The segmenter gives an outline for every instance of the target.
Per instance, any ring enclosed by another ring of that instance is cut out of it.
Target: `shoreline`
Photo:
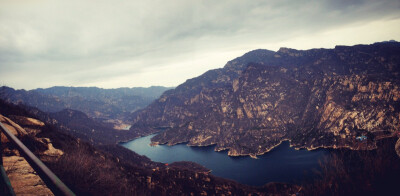
[[[314,145],[308,146],[301,146],[293,145],[293,144],[291,139],[284,138],[286,139],[281,139],[277,144],[273,145],[265,150],[261,152],[257,153],[232,153],[232,148],[230,147],[223,147],[219,148],[215,147],[214,150],[216,152],[227,151],[227,155],[231,157],[244,157],[249,156],[249,157],[254,159],[258,159],[257,155],[258,156],[261,156],[269,152],[277,147],[282,144],[282,142],[288,141],[289,143],[289,147],[293,148],[296,150],[300,150],[304,149],[308,151],[312,151],[320,149],[338,149],[361,150],[373,150],[377,148],[376,142],[382,139],[388,138],[395,137],[395,135],[390,135],[392,136],[383,137],[378,139],[374,141],[372,147],[367,146],[365,149],[362,149],[354,146],[346,145],[336,145],[336,144],[324,146],[325,145],[312,146]],[[193,147],[207,147],[215,145],[215,146],[219,145],[217,143],[213,143],[208,145],[201,145],[189,144],[189,141],[184,141],[182,142],[171,143],[165,142],[166,143],[156,142],[152,142],[148,145],[152,146],[163,145],[172,146],[180,144],[185,144],[186,142],[186,146]],[[117,145],[138,139],[144,137],[157,134],[163,131],[159,131],[145,135],[136,137],[132,139],[128,139],[127,141],[121,141],[117,142]]]

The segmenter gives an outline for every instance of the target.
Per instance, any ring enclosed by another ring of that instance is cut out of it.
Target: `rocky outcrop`
[[[28,134],[22,127],[15,123],[11,120],[9,118],[5,117],[0,114],[0,122],[14,135],[18,137],[26,136]],[[7,137],[3,134],[1,134],[1,142],[2,144],[7,143],[9,142]]]
[[[4,150],[3,159],[3,164],[12,186],[17,196],[18,195],[29,195],[33,193],[36,195],[53,195],[51,192],[29,164],[20,154],[18,150],[8,140],[2,133],[1,143]],[[20,116],[12,116],[12,119],[18,122],[18,124],[6,117],[0,114],[0,122],[13,134],[21,140],[35,143],[35,152],[38,154],[42,161],[55,161],[63,155],[63,151],[54,148],[49,138],[44,138],[34,137],[41,132],[40,128],[44,126],[44,123],[36,119]]]
[[[370,45],[338,46],[333,49],[298,50],[283,48],[276,52],[264,50],[253,51],[227,63],[224,68],[209,71],[198,77],[187,81],[173,90],[168,91],[144,110],[134,113],[134,123],[130,129],[144,134],[155,133],[157,127],[170,127],[152,139],[153,144],[165,144],[172,145],[185,142],[197,146],[216,145],[215,151],[228,150],[228,154],[232,156],[247,155],[256,156],[267,152],[285,140],[290,140],[292,147],[313,149],[323,147],[337,148],[344,147],[355,149],[371,149],[376,147],[376,140],[387,137],[392,137],[400,125],[400,42],[378,43]]]
[[[41,160],[49,162],[52,161],[54,161],[61,157],[64,153],[64,152],[59,149],[54,148],[54,147],[49,138],[38,138],[37,141],[38,141],[45,146],[45,150],[40,152],[39,151],[39,155],[41,159]]]
[[[61,150],[54,148],[53,144],[49,138],[36,137],[36,135],[40,133],[42,128],[46,124],[36,119],[22,116],[18,116],[12,115],[11,118],[15,121],[13,121],[6,117],[0,115],[0,121],[15,135],[20,138],[20,139],[24,137],[28,137],[34,141],[37,149],[37,152],[41,159],[47,161],[56,160],[64,154]],[[15,154],[20,154],[17,150],[13,148],[13,145],[9,144],[6,137],[2,134],[2,144],[4,139],[5,144],[13,149]]]

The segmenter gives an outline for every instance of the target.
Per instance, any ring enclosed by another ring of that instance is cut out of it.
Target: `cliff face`
[[[216,150],[229,149],[228,154],[233,156],[244,155],[258,155],[267,152],[284,140],[290,140],[294,147],[306,147],[311,149],[321,147],[348,147],[354,149],[370,149],[375,147],[375,141],[382,138],[395,136],[400,123],[400,42],[393,43],[377,43],[370,45],[338,46],[333,49],[317,49],[302,51],[284,48],[276,52],[261,50],[252,51],[227,63],[224,68],[210,71],[196,78],[189,80],[173,90],[168,91],[144,110],[134,113],[134,123],[131,129],[146,133],[156,132],[154,128],[166,126],[171,128],[151,139],[154,144],[174,144],[186,142],[190,145],[202,146],[216,144]]]

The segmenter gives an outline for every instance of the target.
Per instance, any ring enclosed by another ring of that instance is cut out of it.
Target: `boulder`
[[[15,123],[13,121],[6,117],[0,114],[0,121],[11,133],[20,138],[20,137],[24,136],[28,134],[22,127]],[[1,142],[4,143],[8,143],[8,138],[3,134],[1,134]]]

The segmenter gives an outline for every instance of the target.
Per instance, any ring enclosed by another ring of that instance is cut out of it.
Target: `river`
[[[254,159],[248,156],[244,157],[232,157],[228,156],[226,151],[218,152],[214,152],[214,146],[200,147],[192,147],[181,144],[170,146],[164,145],[150,146],[150,139],[155,135],[151,135],[144,137],[120,144],[123,146],[141,155],[144,155],[157,162],[168,163],[179,161],[192,161],[200,164],[212,170],[211,172],[213,175],[234,180],[244,184],[259,186],[269,182],[283,182],[294,183],[313,178],[315,177],[315,170],[319,170],[319,160],[322,160],[324,156],[328,154],[330,150],[322,149],[312,151],[304,150],[296,150],[289,145],[289,142],[286,141],[269,152]]]

